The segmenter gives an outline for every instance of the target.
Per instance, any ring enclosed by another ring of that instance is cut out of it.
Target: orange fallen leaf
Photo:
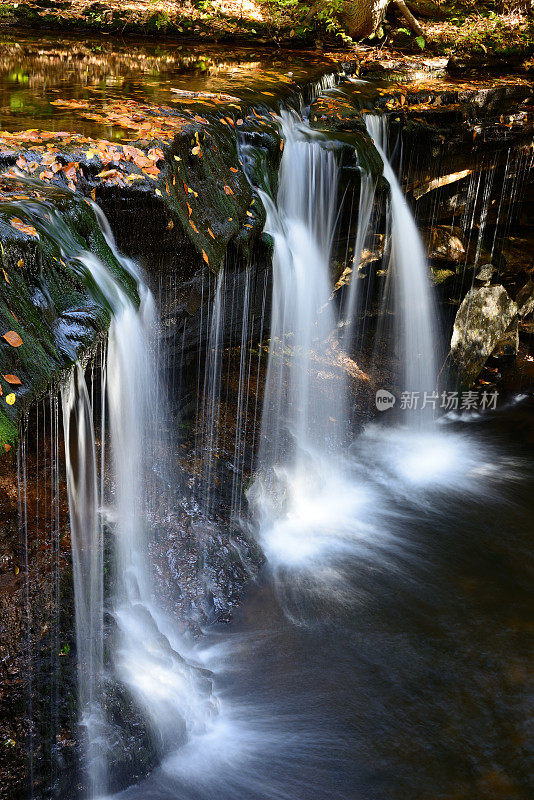
[[[4,447],[6,453],[11,449],[11,445],[10,445],[6,443],[5,442]]]
[[[214,239],[216,238],[211,229],[212,228],[209,228],[207,229],[210,236]]]
[[[189,217],[191,217],[192,213],[192,209],[188,202],[186,203],[188,211]]]
[[[9,284],[11,283],[8,276],[7,272],[2,268],[2,270],[4,277],[5,281]]]
[[[11,374],[5,374],[7,375],[3,375],[3,377],[7,383],[14,385],[21,385],[22,383],[18,376]]]
[[[194,231],[198,234],[199,232],[196,226],[192,220],[189,220],[189,222]]]
[[[9,221],[11,225],[18,230],[26,234],[38,237],[38,232],[33,226],[26,224],[21,220],[17,218],[13,218]]]
[[[14,331],[8,331],[7,333],[3,334],[3,338],[13,347],[19,347],[23,342],[19,334]]]
[[[209,265],[209,259],[205,251],[203,249],[202,251],[202,255],[205,262]]]

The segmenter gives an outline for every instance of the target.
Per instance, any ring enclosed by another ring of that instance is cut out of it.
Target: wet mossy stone
[[[230,241],[240,241],[244,243],[261,233],[265,219],[263,210],[243,169],[243,162],[239,155],[235,128],[240,116],[228,114],[224,116],[212,115],[202,129],[192,126],[175,138],[173,144],[164,152],[167,165],[162,182],[162,195],[178,215],[184,230],[205,262],[215,271],[221,267]]]
[[[27,181],[3,179],[0,189],[0,253],[2,274],[0,282],[0,446],[11,445],[16,441],[22,416],[32,402],[108,328],[112,308],[84,262],[84,256],[91,253],[102,261],[134,303],[138,303],[137,284],[108,245],[91,204],[74,194]],[[20,383],[6,380],[6,376],[15,376]]]

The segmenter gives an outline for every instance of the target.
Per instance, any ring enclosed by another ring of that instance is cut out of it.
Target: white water
[[[311,451],[336,451],[345,417],[344,398],[345,387],[324,379],[327,374],[335,371],[332,340],[336,322],[329,298],[331,290],[330,271],[330,255],[337,210],[338,168],[334,154],[327,144],[294,114],[284,112],[281,121],[284,149],[279,175],[279,186],[276,202],[263,193],[262,198],[267,211],[265,230],[274,240],[273,265],[273,293],[269,358],[261,433],[260,460],[263,467],[277,463],[282,459],[299,467]],[[344,380],[339,372],[338,383]]]
[[[72,370],[68,382],[62,389],[64,434],[73,562],[73,575],[75,606],[78,679],[78,696],[86,755],[86,767],[89,780],[89,796],[99,796],[104,789],[106,765],[105,739],[107,732],[102,705],[102,683],[104,674],[103,651],[103,554],[102,529],[98,517],[97,468],[91,404],[81,366],[77,363]]]
[[[384,176],[390,185],[391,248],[388,280],[393,281],[394,305],[396,317],[396,341],[394,345],[402,364],[404,384],[400,390],[419,394],[419,408],[424,401],[425,392],[430,395],[435,391],[437,378],[435,358],[436,352],[436,312],[432,296],[428,264],[423,244],[415,222],[397,177],[388,158],[387,135],[387,117],[368,114],[365,117],[367,128],[383,160],[384,166]],[[422,415],[411,411],[410,423],[420,419]]]
[[[168,509],[173,500],[166,474],[166,460],[169,449],[162,411],[166,403],[157,393],[158,364],[155,355],[155,337],[158,325],[153,299],[132,262],[119,255],[104,216],[95,208],[108,242],[115,255],[137,281],[141,302],[138,310],[104,264],[90,252],[80,252],[76,260],[93,277],[112,309],[106,372],[114,491],[107,514],[113,533],[114,564],[112,610],[117,629],[112,649],[114,677],[127,687],[149,723],[162,753],[203,729],[216,707],[212,698],[210,679],[180,653],[188,650],[156,599],[149,542],[156,533],[152,506],[157,491],[164,494],[161,504]],[[87,773],[89,797],[100,797],[106,790],[106,744],[112,738],[106,730],[101,687],[103,638],[102,539],[98,516],[97,476],[92,412],[82,369],[77,365],[64,396],[70,510],[72,523],[82,720],[87,734]]]

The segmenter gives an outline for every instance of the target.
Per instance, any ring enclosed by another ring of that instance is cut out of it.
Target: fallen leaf
[[[189,220],[189,222],[194,231],[198,234],[199,232],[196,226],[192,220]]]
[[[20,269],[21,268],[24,266],[24,261],[22,258],[18,260],[17,265]]]
[[[3,375],[3,377],[7,383],[14,385],[21,385],[22,383],[18,376],[11,374],[5,374],[7,375]]]
[[[14,405],[14,404],[16,400],[16,395],[13,393],[9,393],[6,397],[6,403],[9,405]]]
[[[10,445],[6,443],[4,445],[5,452],[7,452],[11,449],[11,445]]]
[[[18,230],[26,234],[38,237],[38,232],[33,226],[26,224],[21,220],[17,218],[13,218],[9,221],[11,225]]]
[[[5,281],[9,284],[11,283],[8,276],[7,272],[2,268],[2,270],[4,277]]]
[[[209,259],[205,251],[203,249],[202,251],[202,255],[205,262],[209,265]]]
[[[19,347],[23,342],[19,334],[14,331],[9,331],[2,336],[11,346],[15,347]]]

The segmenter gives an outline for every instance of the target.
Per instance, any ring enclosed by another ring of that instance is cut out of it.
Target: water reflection
[[[129,99],[182,106],[186,101],[171,92],[172,87],[192,92],[233,93],[246,101],[261,98],[267,103],[275,96],[269,92],[275,85],[277,97],[290,90],[302,78],[312,78],[316,69],[318,75],[335,65],[331,59],[308,53],[257,51],[246,49],[211,46],[203,48],[168,43],[164,46],[133,40],[118,42],[102,37],[64,39],[59,43],[51,36],[41,35],[37,37],[2,36],[0,52],[0,128],[11,131],[34,127],[45,127],[50,130],[76,131],[88,135],[121,138],[122,130],[82,120],[70,109],[51,105],[58,99],[87,101],[99,110],[108,102]]]

